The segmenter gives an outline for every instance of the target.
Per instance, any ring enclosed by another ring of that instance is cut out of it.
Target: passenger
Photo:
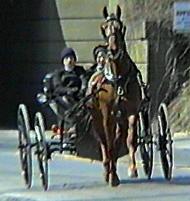
[[[104,68],[106,55],[107,51],[106,47],[104,46],[98,45],[100,46],[95,47],[93,51],[93,55],[95,63],[87,70],[87,75],[89,79],[95,72],[102,72]]]
[[[103,74],[104,70],[104,68],[107,52],[107,48],[104,46],[98,45],[100,46],[95,47],[93,51],[93,53],[95,64],[94,64],[88,69],[86,74],[87,74],[88,85],[86,95],[88,95],[92,93],[92,91],[93,87],[97,85],[98,79],[97,81],[98,75]]]

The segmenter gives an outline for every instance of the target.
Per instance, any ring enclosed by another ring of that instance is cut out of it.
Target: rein
[[[81,109],[85,106],[86,102],[88,102],[90,99],[95,97],[97,93],[98,93],[103,90],[100,86],[99,88],[95,90],[90,94],[89,95],[84,97],[81,99],[80,100],[80,101],[75,104],[74,104],[72,108],[66,111],[68,112],[64,113],[66,114],[64,115],[68,117],[75,114],[76,116],[76,113],[80,111],[80,109]]]
[[[116,75],[112,74],[111,76],[112,71],[111,70],[107,70],[109,74],[109,72],[111,72],[110,75],[105,73],[105,71],[104,70],[104,75],[107,81],[115,87],[116,87],[117,93],[118,95],[123,96],[126,92],[127,86],[129,82],[131,82],[133,75],[132,69],[130,66],[129,71],[122,75]],[[120,48],[115,55],[113,55],[111,50],[108,51],[108,56],[110,60],[114,63],[114,62],[119,61],[121,63],[122,60],[126,58],[124,58],[125,53],[124,49]],[[108,62],[110,65],[106,67],[108,68],[106,69],[111,69],[111,65],[113,65],[110,61]],[[109,78],[112,77],[112,79]]]
[[[124,55],[124,50],[121,48],[119,48],[117,52],[115,53],[117,54],[113,54],[111,50],[108,50],[108,57],[113,60],[119,60],[123,59]]]
[[[83,97],[80,101],[73,105],[73,107],[66,111],[64,115],[66,116],[64,117],[72,117],[70,116],[75,115],[75,118],[78,114],[78,116],[76,120],[76,125],[80,126],[81,122],[83,126],[84,124],[84,129],[83,127],[82,131],[79,131],[80,134],[79,134],[77,142],[80,142],[85,136],[87,134],[91,124],[92,118],[91,119],[91,114],[89,110],[85,105],[90,99],[95,97],[97,93],[98,93],[103,90],[105,90],[100,87],[97,88],[97,89],[92,92],[92,93],[87,96]],[[82,113],[85,112],[85,115]],[[84,115],[81,115],[82,114]]]

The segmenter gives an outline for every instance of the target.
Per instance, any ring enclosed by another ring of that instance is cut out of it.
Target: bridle
[[[121,63],[121,62],[124,58],[125,53],[126,49],[125,46],[124,35],[122,32],[123,26],[122,22],[118,19],[116,18],[114,14],[111,14],[111,15],[107,17],[105,21],[106,27],[104,30],[102,29],[103,33],[104,31],[104,35],[106,38],[107,43],[108,41],[107,48],[107,64],[105,68],[106,69],[110,69],[110,73],[112,71],[111,68],[112,70],[111,66],[116,64],[112,64],[114,63]],[[120,75],[113,74],[112,78],[111,79],[107,78],[111,81],[115,83],[122,79],[122,76]],[[114,41],[112,45],[110,37],[114,37]],[[114,46],[116,49],[111,48]],[[113,26],[115,25],[116,27]],[[107,35],[106,33],[107,31]],[[106,75],[105,76],[106,78]]]

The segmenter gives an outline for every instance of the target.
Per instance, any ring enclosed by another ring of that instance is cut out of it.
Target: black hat
[[[96,46],[93,50],[93,53],[94,59],[95,61],[99,52],[104,52],[106,55],[107,51],[107,47],[106,46],[98,45],[100,46]]]
[[[65,57],[72,56],[73,56],[74,60],[77,61],[77,58],[74,50],[71,48],[66,47],[66,48],[63,49],[61,53],[61,62]]]

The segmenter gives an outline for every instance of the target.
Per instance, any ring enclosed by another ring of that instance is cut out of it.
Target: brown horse
[[[140,86],[137,78],[138,70],[135,64],[129,56],[126,50],[126,46],[124,40],[125,28],[120,20],[121,10],[118,5],[116,14],[108,15],[107,8],[104,8],[103,13],[105,20],[101,25],[101,29],[106,41],[106,45],[108,52],[104,72],[92,76],[91,81],[95,81],[97,87],[101,87],[101,89],[93,99],[92,111],[93,125],[100,143],[100,147],[101,147],[103,164],[105,169],[105,181],[109,183],[111,186],[115,186],[119,185],[120,181],[117,174],[117,166],[118,152],[122,142],[128,147],[130,159],[129,169],[129,175],[132,177],[138,177],[135,158],[135,154],[137,147],[137,127],[136,129],[139,108],[141,101],[141,95]]]

